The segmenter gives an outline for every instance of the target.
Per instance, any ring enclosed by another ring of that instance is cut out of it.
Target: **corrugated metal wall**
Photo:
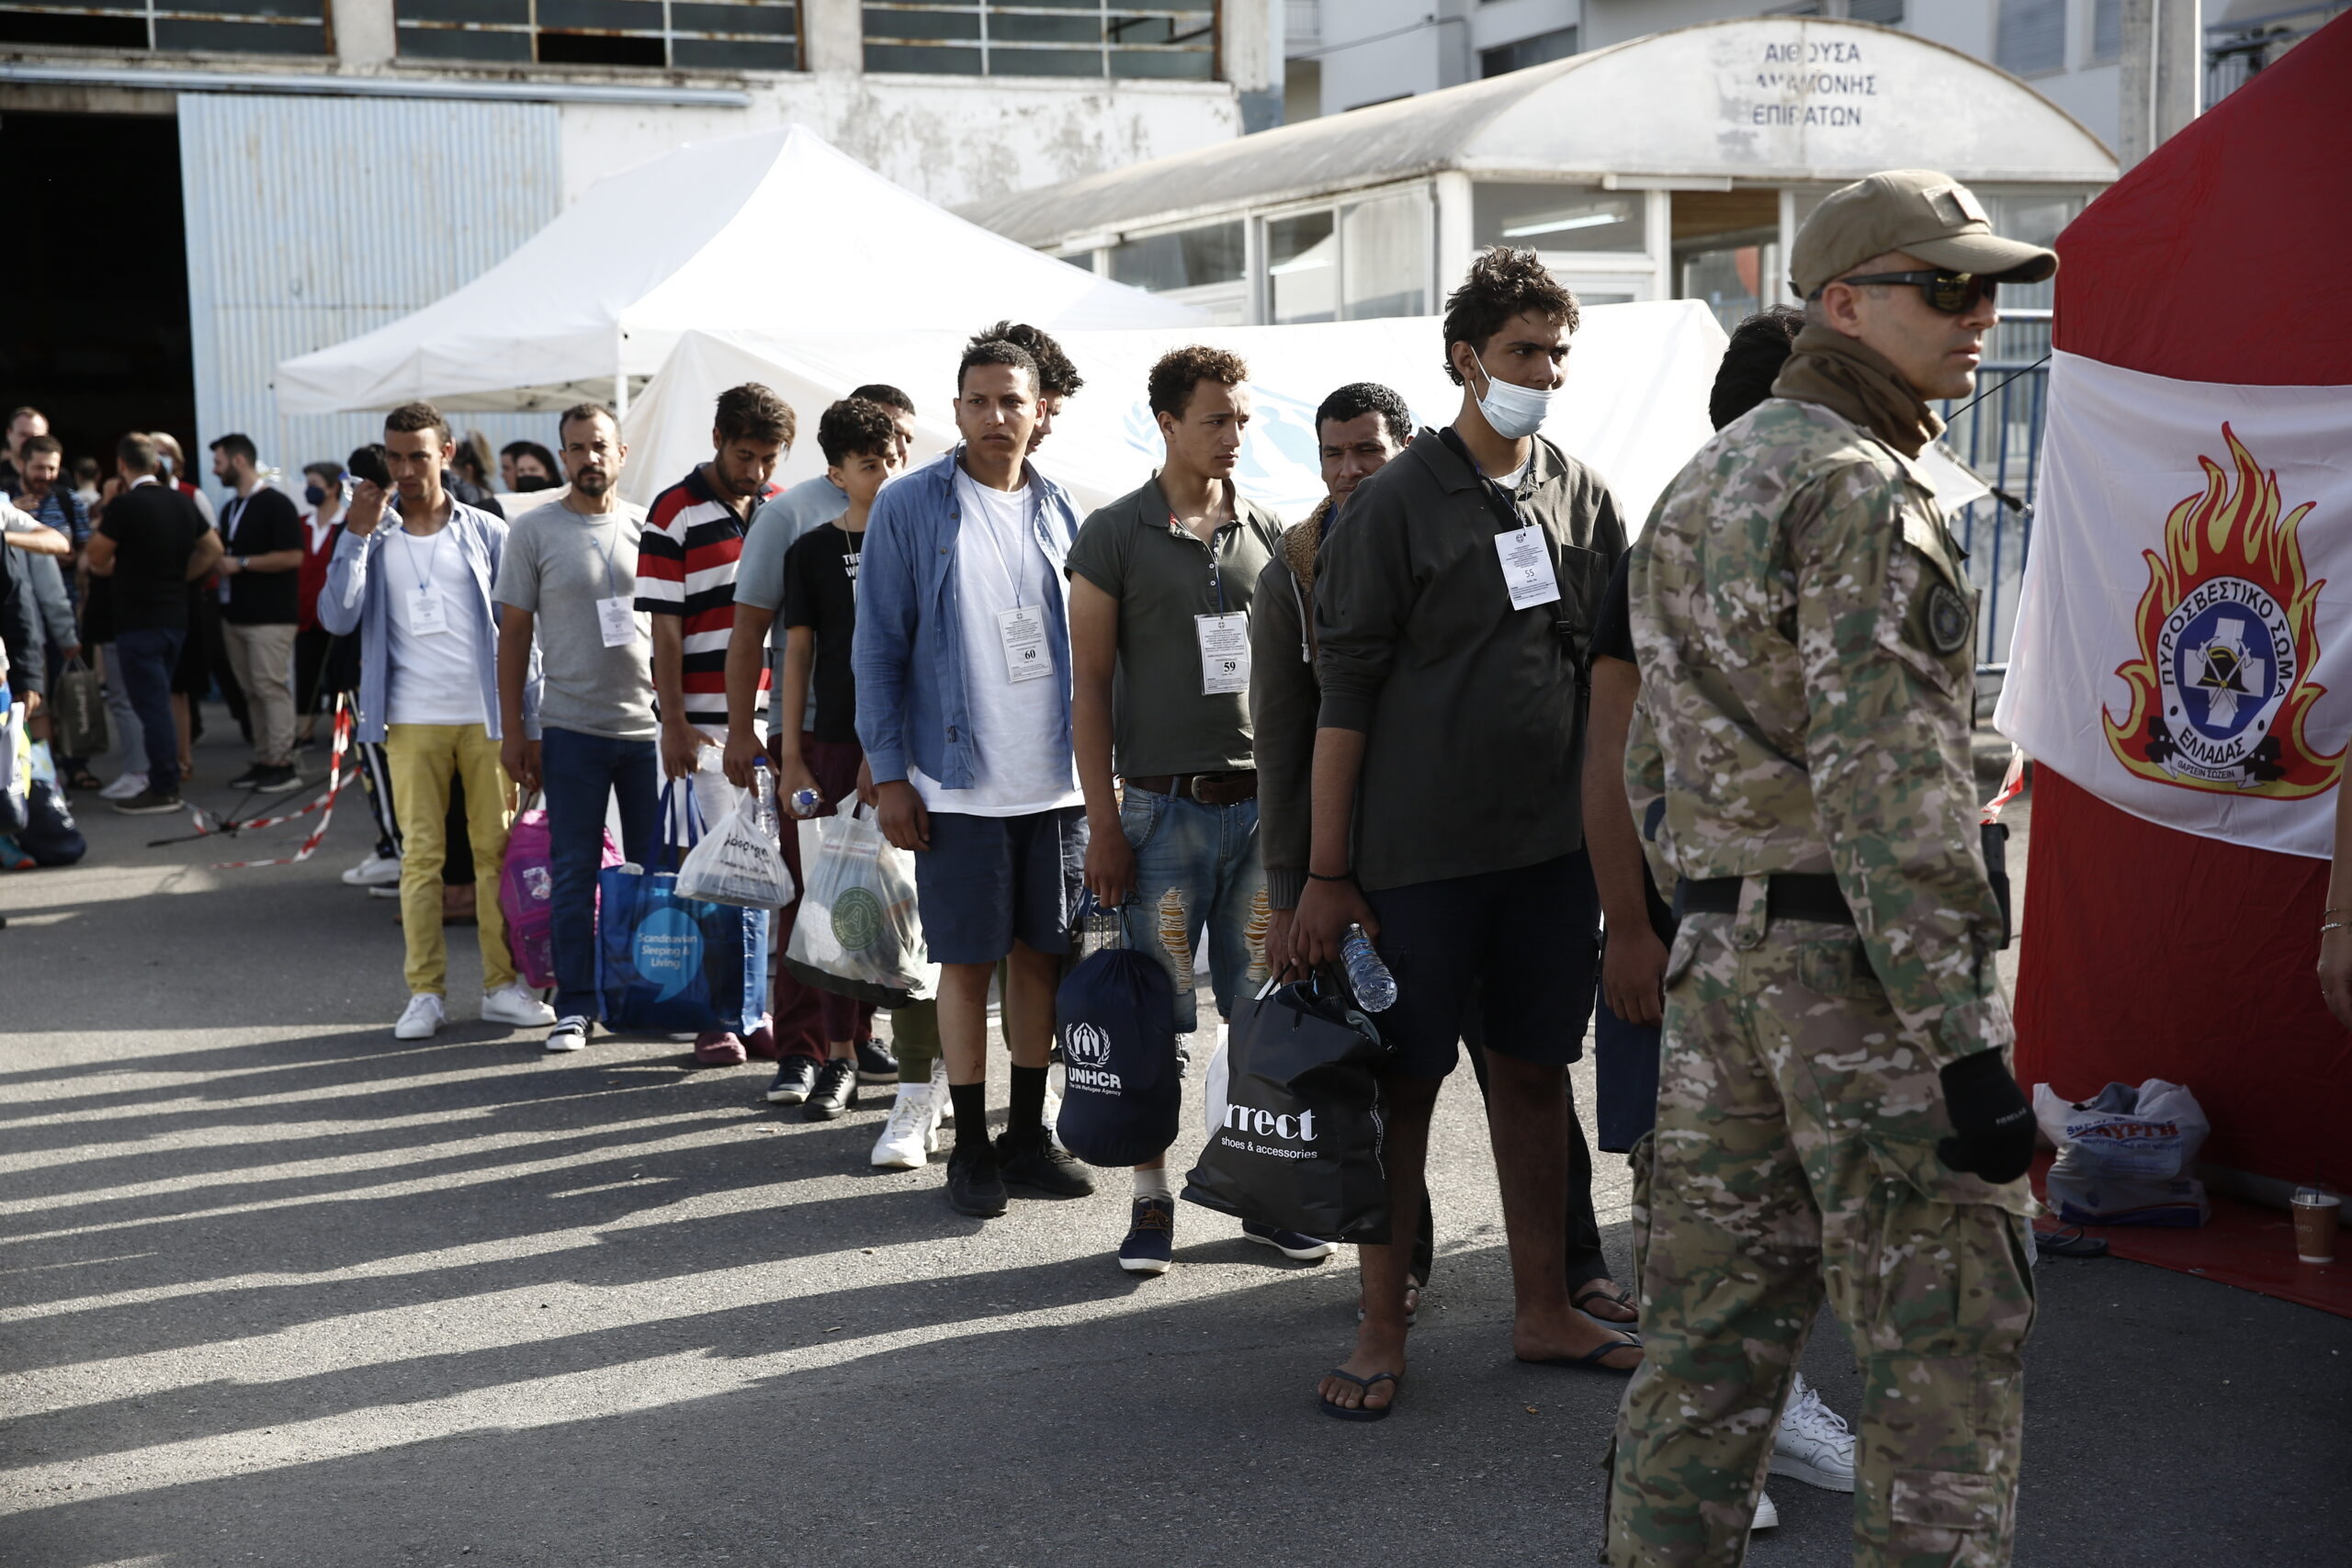
[[[209,477],[203,444],[233,430],[251,434],[266,462],[293,473],[308,460],[339,460],[356,446],[379,437],[380,417],[368,414],[280,417],[269,384],[277,361],[346,339],[429,303],[489,269],[560,212],[561,180],[559,109],[553,105],[193,94],[177,99],[199,442],[190,459]],[[554,445],[548,415],[458,415],[453,422],[488,433],[495,445],[525,437]]]

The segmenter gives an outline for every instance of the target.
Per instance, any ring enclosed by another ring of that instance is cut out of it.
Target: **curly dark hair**
[[[1328,395],[1316,412],[1315,423],[1318,436],[1324,422],[1349,423],[1369,412],[1378,412],[1389,437],[1401,447],[1412,438],[1412,417],[1408,407],[1399,394],[1381,383],[1359,382],[1342,386]]]
[[[445,445],[451,439],[451,431],[446,418],[436,407],[428,401],[418,400],[397,406],[385,415],[383,429],[386,434],[436,432]]]
[[[1246,381],[1249,374],[1245,361],[1231,351],[1198,344],[1177,347],[1160,357],[1149,372],[1148,383],[1148,406],[1154,414],[1164,413],[1182,419],[1197,386],[1204,381],[1213,381],[1229,388]]]
[[[1734,330],[1711,389],[1708,411],[1714,429],[1721,430],[1767,399],[1778,374],[1792,352],[1793,340],[1805,325],[1805,312],[1796,305],[1780,304],[1744,319]]]
[[[968,343],[959,361],[957,372],[957,385],[959,398],[969,369],[977,366],[1002,366],[1029,371],[1033,390],[1042,397],[1043,379],[1037,362],[1027,349],[1007,339],[978,337]]]
[[[1447,299],[1443,327],[1443,349],[1449,379],[1462,385],[1464,378],[1452,361],[1451,349],[1456,342],[1470,344],[1475,355],[1515,316],[1530,312],[1557,323],[1571,335],[1580,324],[1580,310],[1575,296],[1553,276],[1532,250],[1497,246],[1484,250],[1472,265],[1462,284]]]
[[[978,333],[969,341],[972,345],[987,341],[1008,342],[1027,351],[1035,363],[1041,397],[1069,397],[1085,385],[1082,378],[1057,342],[1043,330],[1028,323],[1001,321]]]
[[[841,466],[853,455],[893,457],[897,454],[897,428],[888,408],[875,400],[855,396],[832,402],[820,416],[817,441],[829,466]]]
[[[848,395],[849,399],[868,400],[899,410],[910,416],[915,415],[917,412],[911,398],[904,391],[892,385],[884,383],[870,383],[853,389]]]
[[[722,391],[717,401],[715,425],[722,444],[741,439],[775,442],[788,449],[797,434],[797,418],[791,407],[768,387],[758,383],[748,383]]]

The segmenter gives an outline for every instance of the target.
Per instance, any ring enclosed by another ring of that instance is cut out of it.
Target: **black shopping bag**
[[[1389,1054],[1370,1020],[1349,1001],[1308,982],[1265,988],[1237,1006],[1227,1032],[1225,1102],[1210,1104],[1216,1122],[1198,1164],[1187,1176],[1184,1199],[1238,1217],[1335,1241],[1383,1244],[1388,1237],[1389,1209],[1377,1074]]]
[[[1124,943],[1124,920],[1111,920],[1088,894],[1080,902],[1080,924],[1091,913],[1102,913],[1120,930],[1120,945],[1103,946],[1082,959],[1063,981],[1056,996],[1056,1029],[1065,1067],[1065,1090],[1055,1131],[1068,1152],[1090,1165],[1105,1168],[1132,1167],[1160,1156],[1175,1139],[1181,1116],[1182,1077],[1174,1031],[1173,984],[1162,961]]]

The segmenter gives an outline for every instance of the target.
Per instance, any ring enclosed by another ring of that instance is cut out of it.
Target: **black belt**
[[[1148,793],[1190,799],[1212,807],[1223,807],[1256,797],[1258,791],[1258,776],[1254,768],[1223,773],[1130,777],[1124,780],[1125,786]]]
[[[1853,913],[1834,874],[1780,873],[1769,874],[1766,908],[1769,919],[1802,919],[1855,925]],[[1744,878],[1731,876],[1702,879],[1684,879],[1678,884],[1674,903],[1677,917],[1695,913],[1737,914]]]

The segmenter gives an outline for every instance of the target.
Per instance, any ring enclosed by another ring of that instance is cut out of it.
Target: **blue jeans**
[[[598,1013],[596,902],[608,797],[617,797],[625,858],[640,865],[648,863],[659,827],[659,773],[655,741],[610,739],[549,727],[541,737],[541,773],[550,843],[550,874],[553,888],[550,942],[557,985],[553,1006],[559,1017],[595,1017]]]
[[[115,645],[130,702],[139,719],[147,759],[149,790],[160,794],[171,795],[178,789],[177,733],[171,703],[171,682],[187,633],[179,629],[148,628],[118,631]]]
[[[1166,962],[1175,987],[1175,1031],[1181,1034],[1199,1028],[1194,955],[1201,942],[1206,942],[1217,1014],[1227,1019],[1244,987],[1265,977],[1263,941],[1270,913],[1258,843],[1259,804],[1254,798],[1222,807],[1128,788],[1121,805],[1121,825],[1136,858],[1136,886],[1129,913],[1129,940]]]

